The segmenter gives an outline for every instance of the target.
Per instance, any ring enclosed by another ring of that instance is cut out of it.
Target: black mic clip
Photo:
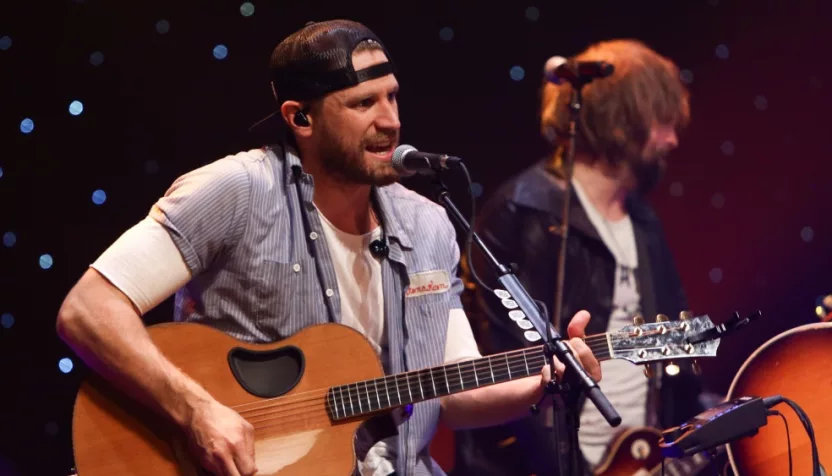
[[[372,241],[369,245],[369,249],[372,255],[378,258],[386,258],[389,253],[389,248],[385,240],[381,239],[377,239]]]
[[[604,61],[585,61],[569,60],[560,56],[555,56],[546,61],[544,68],[544,75],[547,80],[555,84],[560,84],[567,82],[571,83],[573,87],[580,89],[580,87],[589,83],[596,79],[601,79],[612,75],[615,69],[612,64]]]

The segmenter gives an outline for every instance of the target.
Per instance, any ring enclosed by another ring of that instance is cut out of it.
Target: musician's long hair
[[[688,124],[690,117],[689,92],[681,80],[678,67],[671,61],[637,40],[618,39],[593,44],[573,59],[581,61],[605,61],[614,65],[615,70],[612,76],[592,82],[583,88],[583,98],[575,150],[591,161],[602,159],[614,167],[629,157],[640,156],[649,137],[653,123],[672,125],[680,132]],[[558,148],[551,165],[557,171],[560,167],[560,158],[568,131],[571,87],[568,83],[557,85],[547,82],[541,92],[541,134]]]

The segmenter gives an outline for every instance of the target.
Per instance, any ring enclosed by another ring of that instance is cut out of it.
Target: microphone
[[[563,57],[559,56],[554,56],[548,59],[544,66],[544,75],[547,80],[555,84],[561,84],[565,81],[573,84],[580,83],[588,83],[595,79],[599,79],[607,77],[613,74],[615,68],[612,64],[602,61],[570,61]]]
[[[392,164],[395,170],[404,175],[412,175],[416,173],[427,175],[431,175],[438,171],[459,167],[462,161],[460,158],[446,155],[418,151],[415,147],[406,144],[402,144],[395,149],[392,159]]]

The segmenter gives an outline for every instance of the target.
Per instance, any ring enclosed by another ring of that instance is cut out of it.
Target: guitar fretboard
[[[546,363],[542,345],[447,365],[407,372],[330,388],[326,395],[327,408],[332,419],[339,420],[390,409],[495,384],[539,374]],[[608,334],[598,334],[584,339],[599,361],[611,359]]]

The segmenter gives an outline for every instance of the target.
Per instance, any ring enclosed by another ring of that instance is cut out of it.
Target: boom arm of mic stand
[[[499,275],[499,281],[511,295],[526,316],[540,335],[551,337],[546,340],[546,345],[550,346],[550,353],[557,357],[566,367],[566,374],[571,371],[580,390],[584,392],[611,426],[616,427],[621,423],[621,417],[601,390],[599,386],[579,363],[570,349],[563,341],[562,336],[542,317],[536,304],[514,274],[497,260],[477,234],[473,232],[473,241],[485,255],[488,261]],[[453,218],[467,233],[470,229],[470,225],[452,201],[447,190],[441,183],[437,177],[436,182],[439,188],[438,195],[438,200],[450,213]]]

